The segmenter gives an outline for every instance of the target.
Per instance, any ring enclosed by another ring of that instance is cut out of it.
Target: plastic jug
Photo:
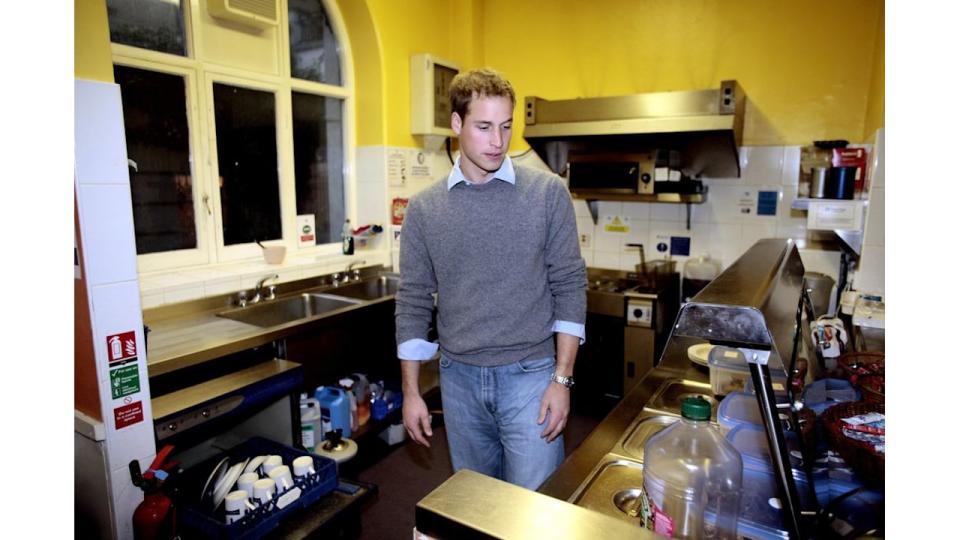
[[[315,396],[321,407],[321,414],[330,419],[330,430],[340,429],[344,438],[348,437],[352,434],[351,427],[351,420],[350,401],[346,391],[338,387],[322,386],[317,389]]]
[[[301,441],[306,450],[313,452],[316,445],[320,443],[324,434],[321,410],[321,406],[318,400],[307,396],[309,394],[303,393],[300,398]]]
[[[358,419],[359,425],[364,425],[369,421],[371,414],[371,395],[369,382],[366,376],[361,373],[355,373],[350,376],[355,382],[353,388],[353,392],[356,398]]]
[[[643,489],[647,500],[645,516],[646,525],[658,534],[673,538],[736,538],[743,470],[741,455],[710,422],[711,404],[701,396],[684,398],[681,405],[681,419],[650,438],[644,446]],[[708,526],[704,518],[707,513],[713,515]],[[712,527],[713,534],[707,534]]]

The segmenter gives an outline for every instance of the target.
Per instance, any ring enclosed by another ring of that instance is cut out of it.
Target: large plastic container
[[[705,534],[704,514],[708,507],[713,509],[715,534],[713,538],[735,538],[743,469],[740,454],[709,421],[711,414],[711,404],[701,396],[684,398],[681,405],[681,419],[650,438],[644,447],[644,463],[643,486],[652,514],[652,527],[655,533],[674,538],[703,538]]]
[[[344,389],[336,387],[324,386],[317,389],[315,396],[321,407],[321,414],[325,417],[329,418],[331,430],[341,429],[343,438],[347,438],[352,434],[351,427],[351,414],[349,397]]]

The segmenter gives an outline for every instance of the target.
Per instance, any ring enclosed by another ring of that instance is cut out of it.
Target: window
[[[291,77],[334,85],[341,85],[339,48],[328,17],[320,0],[289,0],[289,22]]]
[[[213,86],[222,227],[224,244],[230,245],[282,238],[277,170],[275,107],[273,94],[214,82]]]
[[[149,50],[185,56],[186,52],[183,11],[179,1],[163,0],[108,0],[107,5],[111,42],[138,47]]]
[[[197,248],[197,243],[193,197],[193,179],[191,171],[185,81],[181,76],[122,66],[114,66],[114,76],[121,89],[136,237],[137,253],[142,254]]]
[[[107,0],[116,81],[122,91],[139,269],[148,271],[259,258],[258,240],[331,254],[339,252],[340,230],[348,215],[347,138],[353,93],[343,72],[344,59],[337,33],[338,23],[325,0],[280,0],[287,17],[271,44],[253,40],[248,32],[197,12],[206,3],[171,0]],[[279,55],[289,53],[289,63],[277,63],[273,73],[261,64],[244,69],[243,47],[273,46]],[[298,247],[296,232],[297,215],[314,215],[316,247]],[[195,42],[194,25],[217,58],[194,57],[186,44]],[[223,49],[226,42],[238,50]]]
[[[296,185],[297,215],[310,214],[315,218],[316,243],[321,244],[338,242],[345,218],[343,203],[344,192],[342,152],[338,150],[343,147],[343,102],[339,99],[314,95],[294,91],[292,95],[294,158]]]

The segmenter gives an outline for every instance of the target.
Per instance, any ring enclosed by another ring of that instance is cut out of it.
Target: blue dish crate
[[[178,483],[179,488],[175,498],[178,508],[179,528],[185,538],[206,538],[222,540],[252,540],[262,537],[278,526],[280,522],[300,509],[312,504],[335,489],[338,483],[336,461],[290,447],[262,437],[253,437],[223,453],[213,457],[184,472]],[[199,495],[214,467],[225,457],[230,457],[231,464],[261,455],[279,455],[287,465],[292,467],[292,460],[302,456],[311,456],[316,474],[305,477],[294,477],[294,486],[282,492],[278,492],[270,502],[249,512],[240,520],[229,525],[225,523],[225,515],[222,502],[216,509],[210,509],[210,501],[201,501]],[[300,497],[281,509],[277,508],[277,500],[295,487],[301,488]]]

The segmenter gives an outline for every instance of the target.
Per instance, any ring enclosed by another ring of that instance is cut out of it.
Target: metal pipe
[[[784,508],[787,514],[786,522],[790,538],[797,539],[805,538],[801,533],[801,511],[797,489],[792,474],[785,439],[778,416],[775,396],[772,386],[771,378],[768,366],[764,363],[760,363],[757,359],[757,355],[748,356],[748,361],[760,410],[766,433],[770,455],[781,499],[785,503]]]

